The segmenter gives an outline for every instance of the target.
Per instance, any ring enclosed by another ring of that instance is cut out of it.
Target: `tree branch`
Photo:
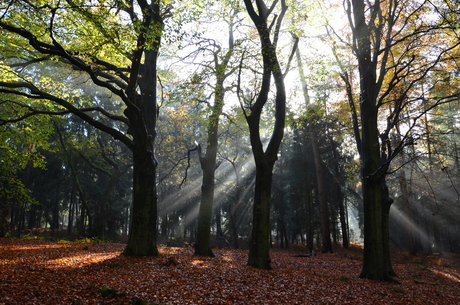
[[[80,109],[76,107],[71,103],[63,99],[43,91],[31,84],[26,82],[13,82],[15,83],[0,82],[0,86],[15,89],[26,89],[30,91],[30,95],[21,91],[0,89],[0,92],[7,93],[11,93],[33,99],[44,99],[52,101],[65,108],[71,113],[79,117],[83,120],[94,126],[96,128],[111,135],[116,139],[121,141],[130,148],[132,148],[134,144],[131,139],[116,129],[108,126],[88,115],[86,112],[91,111],[98,111],[109,117],[123,122],[128,123],[126,118],[118,116],[114,116],[105,111],[101,112],[102,108],[95,107],[84,109]]]

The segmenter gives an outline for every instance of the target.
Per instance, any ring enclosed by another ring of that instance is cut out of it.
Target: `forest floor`
[[[119,256],[125,245],[113,243],[59,242],[10,238],[1,238],[0,243],[0,304],[298,304],[460,304],[460,255],[446,254],[442,257],[411,257],[398,251],[393,254],[394,269],[400,284],[360,279],[362,249],[355,245],[349,250],[338,249],[335,254],[318,254],[312,257],[296,257],[300,250],[290,251],[272,250],[271,255],[273,270],[257,270],[246,265],[248,251],[215,249],[216,258],[195,257],[192,248],[160,247],[161,258]]]

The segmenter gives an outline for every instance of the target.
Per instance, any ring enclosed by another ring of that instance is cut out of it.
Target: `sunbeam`
[[[235,173],[233,166],[229,163],[221,164],[216,171],[216,185],[214,198],[214,208],[220,207],[229,197],[236,187],[239,187],[241,191],[240,196],[240,202],[235,202],[238,211],[237,216],[237,222],[238,228],[243,221],[249,210],[249,206],[248,202],[243,203],[244,198],[247,198],[249,192],[253,191],[255,181],[252,179],[248,185],[238,185],[237,181],[245,181],[250,177],[254,175],[255,165],[251,155],[247,158],[239,161],[242,163],[238,167],[238,173]],[[201,193],[202,179],[201,174],[198,178],[190,181],[182,188],[176,192],[161,199],[159,205],[160,206],[159,213],[160,218],[176,211],[184,211],[181,220],[182,224],[186,227],[192,224],[198,218],[199,212],[199,205]],[[239,175],[237,180],[236,174]]]
[[[411,230],[419,236],[423,244],[427,245],[425,244],[431,245],[431,242],[432,243],[430,238],[427,234],[418,224],[414,222],[413,216],[409,215],[402,209],[397,207],[392,206],[390,211],[392,216],[397,222],[401,224],[405,227]]]

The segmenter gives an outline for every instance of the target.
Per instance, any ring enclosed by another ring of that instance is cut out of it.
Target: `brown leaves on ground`
[[[359,252],[355,250],[341,250],[339,254],[319,254],[313,257],[294,257],[294,252],[273,251],[271,255],[273,270],[269,271],[255,269],[246,265],[247,252],[231,250],[214,250],[215,258],[195,257],[191,248],[159,248],[162,256],[158,258],[119,256],[125,245],[104,243],[54,242],[14,239],[0,239],[0,304],[460,304],[460,273],[456,266],[440,259],[432,260],[413,259],[399,255],[395,260],[394,266],[400,284],[359,279],[361,264]]]

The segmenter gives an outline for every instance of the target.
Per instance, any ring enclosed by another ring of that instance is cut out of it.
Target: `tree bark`
[[[140,96],[135,93],[130,96],[138,103],[140,112],[135,109],[128,109],[125,113],[131,121],[130,132],[133,137],[134,147],[132,147],[133,169],[133,189],[132,218],[129,233],[128,243],[122,255],[147,256],[158,256],[159,254],[156,243],[157,237],[157,205],[156,182],[156,172],[157,162],[154,155],[154,143],[156,136],[156,124],[158,112],[158,108],[156,100],[156,88],[157,80],[156,76],[157,60],[161,36],[157,36],[155,41],[157,45],[151,50],[144,50],[145,56],[144,63],[141,67],[139,80]],[[136,119],[140,114],[141,118]]]
[[[281,0],[281,13],[276,20],[274,41],[270,37],[270,31],[267,22],[267,8],[263,0],[255,0],[259,12],[256,13],[251,0],[243,0],[249,15],[257,29],[261,45],[261,53],[263,60],[263,68],[262,83],[256,100],[251,109],[251,114],[246,116],[250,134],[250,140],[256,167],[256,179],[254,199],[252,237],[248,260],[248,265],[258,268],[271,269],[269,256],[270,242],[270,204],[273,169],[284,133],[286,105],[286,96],[283,76],[276,52],[276,42],[283,17],[287,9],[285,1]],[[275,119],[273,131],[264,152],[260,131],[260,122],[262,111],[267,101],[270,90],[271,76],[273,76],[276,89],[275,104]]]
[[[195,246],[195,255],[210,256],[214,256],[210,244],[210,231],[212,214],[214,202],[216,160],[218,148],[218,138],[219,120],[223,110],[225,93],[224,82],[227,77],[226,70],[230,59],[233,54],[234,45],[233,32],[233,20],[229,20],[229,43],[227,52],[220,63],[216,53],[215,55],[215,70],[216,82],[214,90],[215,97],[211,115],[210,115],[207,128],[208,128],[207,140],[206,155],[202,157],[201,150],[201,146],[198,151],[203,174],[201,199],[199,211],[197,233],[197,240]]]
[[[270,203],[271,193],[272,173],[273,167],[262,163],[256,165],[256,174],[255,191],[253,211],[252,236],[248,261],[248,265],[258,268],[270,270],[271,269],[269,252],[270,248]]]
[[[201,199],[199,211],[197,231],[197,238],[195,246],[195,255],[210,256],[214,256],[210,244],[210,231],[213,207],[214,197],[215,175],[217,150],[218,148],[218,135],[219,117],[222,111],[223,103],[223,92],[220,94],[216,94],[215,106],[214,106],[212,115],[209,119],[208,128],[208,134],[206,155],[202,157],[201,146],[199,146],[198,153],[200,157],[200,162],[203,173],[203,180],[201,190]]]
[[[381,156],[378,125],[378,110],[377,99],[380,87],[377,81],[377,59],[373,54],[371,27],[366,23],[365,0],[352,0],[354,26],[353,31],[354,46],[359,68],[360,82],[361,120],[362,131],[361,144],[363,207],[364,205],[364,253],[362,270],[360,277],[369,279],[395,281],[392,277],[394,273],[391,266],[389,247],[389,214],[392,201],[389,197],[385,179],[386,169],[383,165],[384,161]],[[377,1],[373,8],[377,13],[381,8]]]
[[[122,255],[145,256],[158,256],[159,254],[156,243],[157,231],[156,225],[157,213],[156,204],[157,200],[156,195],[155,180],[156,182],[155,172],[156,164],[151,154],[142,149],[133,152],[133,194],[132,219],[129,231],[129,236],[128,243]]]

